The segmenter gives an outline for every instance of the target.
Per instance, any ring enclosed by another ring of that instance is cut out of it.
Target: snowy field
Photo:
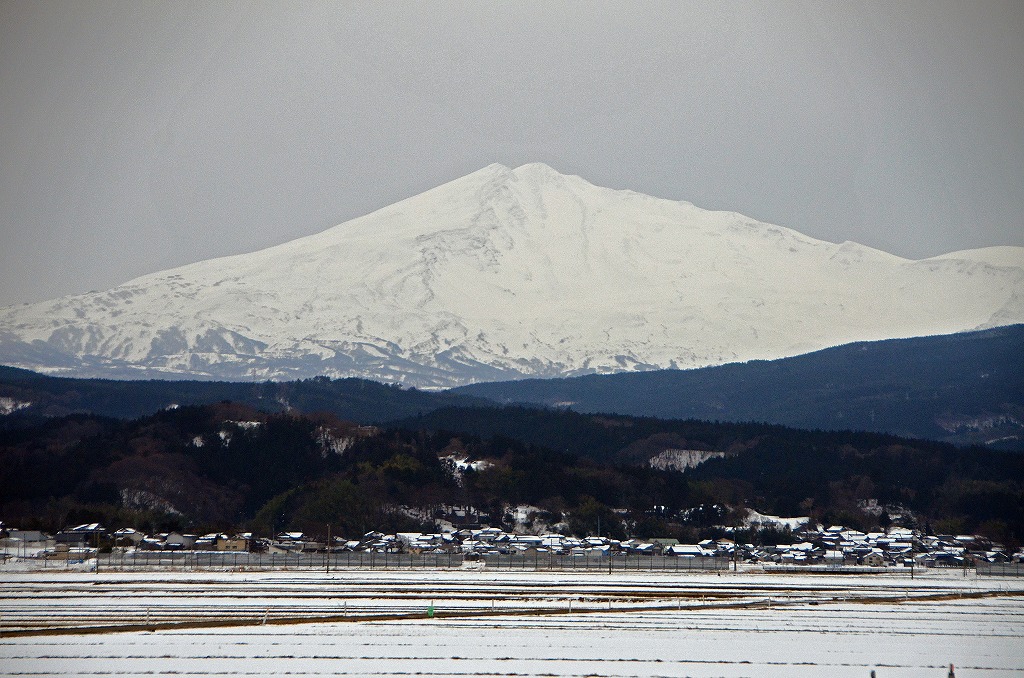
[[[668,574],[524,573],[476,571],[378,572],[331,573],[0,573],[0,676],[192,675],[197,676],[654,676],[848,677],[930,676],[944,678],[951,662],[958,676],[1024,676],[1024,580],[964,577],[960,572],[929,572],[919,576],[766,574],[755,572],[673,575]]]

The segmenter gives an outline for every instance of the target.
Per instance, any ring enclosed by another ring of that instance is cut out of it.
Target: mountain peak
[[[526,163],[516,168],[511,172],[518,178],[541,183],[554,184],[559,185],[568,182],[572,183],[578,186],[593,186],[589,182],[577,175],[568,174],[564,174],[544,163],[540,162]]]
[[[849,243],[829,244],[734,213],[703,211],[693,205],[597,187],[538,162],[511,168],[497,163],[319,234],[253,253],[203,262],[143,277],[104,292],[0,310],[0,363],[48,372],[84,376],[279,379],[319,375],[352,376],[430,387],[530,376],[549,377],[670,367],[683,368],[788,356],[854,341],[941,334],[1024,321],[1024,269],[995,265],[1011,255],[975,253],[975,263],[905,260]]]
[[[515,175],[551,176],[558,177],[562,177],[566,176],[544,163],[540,162],[533,162],[521,165],[514,170]]]
[[[545,163],[539,162],[534,162],[521,165],[513,169],[501,163],[493,163],[453,181],[457,183],[467,180],[480,179],[488,181],[520,181],[524,180],[539,183],[557,182],[567,179],[570,175],[564,175]]]

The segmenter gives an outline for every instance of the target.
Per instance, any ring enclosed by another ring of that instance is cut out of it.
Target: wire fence
[[[726,557],[686,557],[632,554],[611,556],[593,553],[570,555],[543,553],[470,555],[461,553],[379,553],[375,552],[311,553],[195,552],[191,551],[159,552],[135,551],[137,552],[100,554],[95,563],[100,570],[179,570],[279,570],[414,569],[450,569],[468,567],[482,567],[503,570],[542,571],[586,570],[616,572],[621,571],[720,571],[729,569],[731,560]],[[62,569],[77,563],[74,559],[64,560],[42,560],[42,568]]]
[[[978,562],[975,567],[978,576],[1012,576],[1019,577],[1024,576],[1024,564],[1020,563],[1000,563]]]

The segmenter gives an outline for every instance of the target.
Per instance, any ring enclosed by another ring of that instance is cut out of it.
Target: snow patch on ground
[[[410,675],[625,676],[808,678],[864,678],[869,675],[926,678],[944,677],[951,663],[960,675],[1006,678],[1024,673],[1024,609],[1020,598],[1000,593],[1018,581],[965,579],[957,572],[910,577],[848,575],[837,577],[736,572],[723,575],[685,575],[489,572],[488,570],[432,572],[317,573],[53,573],[24,575],[5,572],[0,582],[6,595],[3,625],[46,610],[80,618],[129,611],[133,618],[157,621],[183,610],[194,610],[194,620],[218,614],[246,614],[252,626],[87,635],[0,638],[0,676],[144,674],[212,676],[243,674],[250,676],[406,676]],[[274,620],[310,608],[321,614],[350,615],[351,622],[275,625]],[[357,621],[360,614],[407,613],[407,620]],[[746,608],[722,605],[723,596],[754,605]],[[480,616],[452,617],[463,610]],[[923,597],[945,593],[944,600]]]
[[[28,401],[20,401],[10,397],[0,397],[0,415],[8,415],[23,409],[30,407],[32,403]]]
[[[317,440],[320,445],[322,454],[325,458],[329,454],[341,455],[355,443],[355,438],[350,436],[336,436],[327,427],[320,427],[317,431]]]
[[[667,449],[649,460],[650,466],[656,469],[682,471],[696,467],[710,459],[725,457],[726,453],[718,451],[686,450],[682,449]]]
[[[783,517],[762,514],[750,508],[744,522],[744,527],[769,527],[787,528],[794,530],[810,521],[810,517],[791,517],[787,518]]]
[[[120,492],[121,503],[125,508],[151,510],[173,515],[182,515],[181,511],[177,510],[170,502],[147,490],[133,489],[123,488]]]

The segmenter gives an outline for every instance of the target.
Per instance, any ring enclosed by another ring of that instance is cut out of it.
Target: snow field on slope
[[[930,573],[917,578],[883,575],[808,576],[747,573],[675,576],[650,575],[612,576],[447,571],[443,572],[368,572],[326,576],[315,573],[4,574],[1,579],[5,609],[16,591],[29,594],[60,616],[90,598],[107,598],[113,607],[157,606],[170,600],[198,608],[224,605],[224,600],[247,600],[254,606],[284,605],[296,609],[339,594],[370,595],[400,611],[410,606],[407,595],[420,596],[419,605],[432,601],[439,615],[429,620],[423,607],[417,617],[401,620],[252,626],[123,633],[0,638],[0,675],[393,676],[724,676],[865,678],[874,669],[879,678],[945,676],[948,663],[957,665],[957,676],[1012,676],[1024,671],[1024,606],[1020,597],[1008,595],[935,601],[911,599],[917,594],[1020,591],[1022,582],[1006,579],[963,579],[960,573]],[[445,617],[442,612],[475,605],[486,610],[496,597],[565,605],[571,598],[577,607],[557,615],[509,614],[509,609],[480,617]],[[681,610],[652,607],[684,593],[721,602],[714,595],[773,601],[773,605],[744,610],[713,605]],[[850,600],[874,597],[877,603],[855,603]]]
[[[949,333],[1023,321],[1024,308],[1012,296],[1024,297],[1024,248],[970,251],[914,262],[853,243],[832,244],[730,212],[712,212],[684,203],[599,187],[534,163],[513,170],[497,164],[321,233],[261,251],[206,261],[138,278],[115,289],[0,310],[0,330],[22,342],[43,342],[60,352],[134,364],[167,373],[243,373],[254,379],[311,376],[367,376],[439,387],[501,376],[553,376],[654,367],[695,367],[738,361],[784,357],[848,342]]]

